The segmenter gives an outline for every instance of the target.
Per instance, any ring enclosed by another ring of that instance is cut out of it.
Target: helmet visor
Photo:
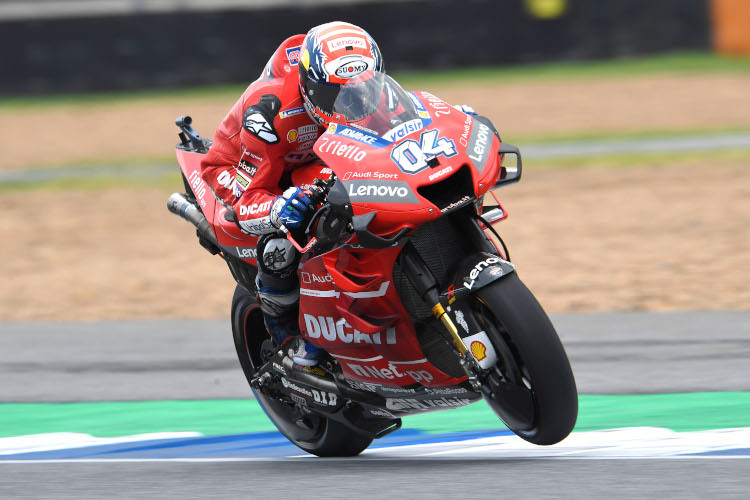
[[[330,116],[332,113],[336,99],[341,89],[341,85],[315,81],[311,78],[306,78],[304,82],[304,90],[307,97],[314,107]]]
[[[373,114],[378,108],[382,98],[385,75],[384,73],[369,71],[356,77],[352,78],[342,87],[340,92],[335,100],[333,111],[344,116],[347,121],[358,121]]]

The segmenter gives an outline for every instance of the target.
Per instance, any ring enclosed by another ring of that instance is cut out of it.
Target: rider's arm
[[[270,222],[270,211],[274,200],[281,192],[279,185],[285,165],[282,159],[269,158],[267,147],[254,136],[250,134],[243,128],[241,135],[242,146],[241,151],[242,156],[238,164],[236,182],[236,188],[240,193],[232,205],[236,213],[240,227],[246,232],[254,234],[262,234],[276,230],[275,226]]]
[[[249,105],[243,111],[239,133],[241,154],[238,164],[235,188],[240,194],[233,204],[241,228],[248,233],[261,234],[277,230],[270,220],[270,212],[274,199],[281,194],[280,181],[286,164],[275,145],[279,143],[280,139],[273,123],[281,107],[281,100],[273,94],[265,94],[251,100]]]
[[[226,206],[231,206],[236,199],[234,188],[235,176],[237,161],[237,143],[239,139],[240,117],[235,116],[236,114],[234,107],[216,130],[211,148],[201,162],[201,176],[219,201]]]
[[[246,99],[244,95],[233,108],[217,129],[214,142],[201,166],[203,178],[221,202],[236,212],[239,226],[247,233],[261,234],[275,230],[268,219],[273,200],[281,193],[279,182],[285,166],[282,158],[273,158],[273,145],[279,142],[273,124],[273,119],[278,112],[277,99],[274,95]]]

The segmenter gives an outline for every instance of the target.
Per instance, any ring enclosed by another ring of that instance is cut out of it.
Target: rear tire
[[[533,295],[514,272],[475,292],[475,314],[490,338],[499,356],[498,366],[507,380],[495,392],[496,397],[486,401],[510,429],[527,441],[540,445],[555,444],[569,435],[575,424],[578,412],[577,389],[568,358],[556,332],[548,317]]]
[[[370,445],[373,439],[364,434],[358,433],[340,423],[324,417],[312,414],[305,416],[301,409],[272,398],[253,390],[256,399],[269,418],[283,435],[303,451],[322,457],[341,457],[358,455]],[[234,341],[238,357],[244,373],[249,383],[257,371],[265,362],[262,356],[262,343],[271,338],[264,325],[262,312],[254,294],[252,294],[241,285],[237,285],[232,302],[231,316]],[[308,428],[301,427],[295,422],[304,417]]]

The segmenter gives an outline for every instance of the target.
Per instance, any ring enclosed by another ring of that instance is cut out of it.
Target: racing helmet
[[[364,77],[368,74],[383,72],[383,60],[378,46],[369,34],[360,27],[344,22],[331,22],[312,28],[306,35],[301,47],[299,70],[299,86],[305,109],[313,120],[322,126],[328,126],[331,120],[334,104],[342,86],[354,77]]]

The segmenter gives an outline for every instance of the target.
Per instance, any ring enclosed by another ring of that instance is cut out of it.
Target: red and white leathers
[[[278,231],[269,218],[274,199],[291,186],[291,171],[298,166],[318,160],[312,148],[317,139],[325,130],[310,118],[304,107],[299,88],[299,74],[300,46],[306,35],[296,35],[285,40],[269,60],[260,78],[249,86],[216,130],[213,144],[201,164],[202,176],[219,201],[235,210],[240,227],[249,234],[262,235]],[[258,241],[258,270],[256,286],[267,329],[279,345],[288,338],[299,334],[295,309],[299,299],[299,284],[296,272],[298,254],[287,239],[270,235]],[[303,342],[296,346],[293,360],[301,364],[315,364],[320,350]]]
[[[259,79],[249,86],[216,130],[213,144],[201,164],[202,176],[220,201],[235,210],[241,228],[248,233],[258,235],[276,231],[269,218],[271,206],[275,198],[291,185],[289,179],[290,171],[317,158],[313,151],[314,142],[326,130],[317,125],[306,113],[299,90],[299,73],[300,47],[305,35],[296,35],[285,40],[272,56]]]

